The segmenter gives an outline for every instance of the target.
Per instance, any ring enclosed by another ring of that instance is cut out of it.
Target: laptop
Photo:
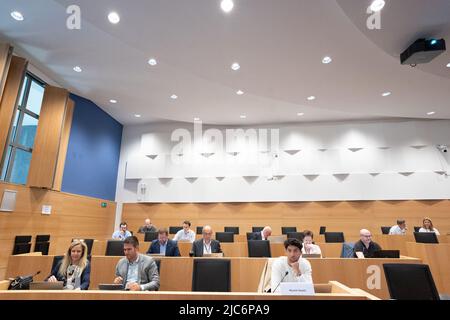
[[[373,257],[376,258],[400,258],[400,250],[382,250],[374,252]]]
[[[99,284],[98,286],[99,290],[124,290],[123,284]]]
[[[63,290],[63,283],[62,281],[52,282],[42,281],[38,281],[34,282],[34,281],[30,283],[30,290]]]
[[[302,254],[302,258],[321,258],[321,254]]]

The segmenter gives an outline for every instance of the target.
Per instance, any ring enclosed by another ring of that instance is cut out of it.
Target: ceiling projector
[[[446,50],[445,41],[444,39],[418,39],[405,50],[400,56],[401,64],[406,65],[416,66],[418,64],[422,64],[427,63],[431,61]]]

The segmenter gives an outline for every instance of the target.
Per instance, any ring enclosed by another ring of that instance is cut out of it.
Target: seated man
[[[152,232],[156,232],[157,230],[157,228],[152,224],[150,219],[147,218],[144,223],[144,225],[139,228],[138,233]]]
[[[219,241],[212,239],[212,228],[209,226],[204,226],[202,230],[202,238],[193,242],[191,251],[191,255],[197,257],[201,257],[205,254],[220,253],[222,252]]]
[[[176,241],[187,241],[191,242],[191,243],[195,241],[195,232],[191,230],[190,229],[191,224],[189,220],[188,222],[187,220],[183,222],[183,229],[178,231],[174,237],[173,240]]]
[[[253,233],[253,234],[249,240],[268,240],[268,237],[271,236],[272,232],[272,230],[270,226],[265,226],[263,230],[261,232],[257,232]]]
[[[118,240],[124,240],[128,237],[132,236],[131,232],[127,230],[127,223],[125,222],[121,222],[120,225],[120,229],[112,234],[112,238]]]
[[[314,244],[313,243],[313,232],[309,230],[305,230],[304,233],[303,243],[302,254],[318,254],[322,256],[320,247],[318,245]]]
[[[160,281],[157,266],[155,261],[152,257],[140,254],[139,251],[139,242],[136,236],[126,237],[124,241],[124,251],[125,257],[120,259],[116,266],[116,272],[115,270],[116,277],[113,282],[116,284],[122,284],[126,290],[135,291],[155,291],[159,289],[160,285]]]
[[[389,235],[405,235],[407,229],[405,220],[399,219],[401,220],[397,220],[397,225],[392,226],[389,232]]]
[[[180,252],[176,241],[170,240],[168,237],[168,230],[164,228],[158,231],[158,239],[153,240],[147,252],[147,254],[163,254],[166,256],[180,256]]]
[[[302,252],[302,243],[297,239],[290,238],[283,243],[286,251],[286,255],[275,259],[272,265],[271,282],[271,292],[279,292],[280,282],[301,282],[312,283],[312,269],[308,260],[301,258]]]
[[[372,236],[370,231],[366,229],[362,229],[361,231],[360,229],[360,240],[354,244],[354,257],[363,258],[361,257],[368,258],[372,258],[374,257],[374,253],[378,251],[381,251],[382,249],[378,244],[372,241]]]

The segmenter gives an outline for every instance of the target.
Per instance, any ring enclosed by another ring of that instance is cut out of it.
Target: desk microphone
[[[289,271],[286,271],[284,275],[281,280],[280,280],[278,284],[272,292],[273,293],[275,292],[278,287],[284,279],[289,273]]]

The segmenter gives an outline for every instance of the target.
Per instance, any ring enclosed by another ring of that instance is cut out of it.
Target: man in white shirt
[[[401,219],[403,220],[397,220],[397,225],[395,225],[390,228],[389,235],[405,235],[407,229],[405,220]]]
[[[313,283],[312,276],[312,268],[308,260],[301,258],[303,245],[299,240],[290,238],[283,243],[286,250],[286,255],[278,258],[272,263],[271,282],[271,292],[279,292],[280,282],[298,282]]]
[[[175,241],[188,241],[192,243],[195,241],[195,235],[194,231],[190,230],[191,222],[186,220],[186,221],[183,222],[183,229],[177,232],[174,238],[172,239]]]

